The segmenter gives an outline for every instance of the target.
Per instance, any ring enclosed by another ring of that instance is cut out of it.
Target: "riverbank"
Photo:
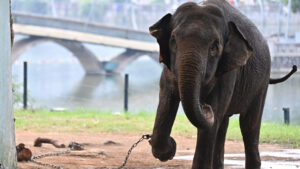
[[[78,110],[66,111],[33,110],[23,111],[25,110],[15,110],[15,116],[16,120],[15,125],[17,131],[42,132],[47,133],[51,132],[60,133],[102,133],[135,134],[141,135],[147,133],[151,134],[155,118],[155,114],[150,112],[142,111],[138,113],[123,113],[103,112],[96,110],[76,109]],[[260,143],[279,144],[292,148],[300,148],[300,126],[294,125],[284,125],[280,124],[263,122],[261,127],[260,138]],[[184,114],[178,114],[175,121],[172,131],[172,135],[177,136],[183,136],[189,138],[196,138],[196,129],[190,123]],[[238,118],[234,117],[231,119],[227,134],[227,140],[241,141],[242,137],[240,131]]]

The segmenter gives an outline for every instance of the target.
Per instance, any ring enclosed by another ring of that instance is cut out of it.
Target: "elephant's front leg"
[[[213,128],[204,130],[205,129],[198,129],[197,139],[197,143],[194,157],[193,162],[192,168],[195,169],[212,169],[213,163],[213,155],[215,143],[216,135],[216,131],[214,126]]]
[[[193,169],[211,169],[214,167],[219,169],[223,168],[224,145],[226,133],[228,125],[228,118],[225,114],[229,106],[232,96],[232,92],[234,88],[234,84],[235,80],[232,80],[233,77],[229,74],[223,75],[215,85],[215,87],[205,101],[210,105],[211,105],[211,109],[214,113],[215,122],[211,129],[204,129],[198,128],[197,144],[193,161]]]
[[[179,98],[177,85],[174,76],[168,71],[164,71],[161,78],[160,83],[160,90],[159,103],[153,131],[151,140],[149,141],[152,147],[153,156],[157,158],[162,161],[166,161],[172,159],[175,154],[176,150],[176,142],[170,136],[171,131],[175,118],[178,108],[180,99]]]

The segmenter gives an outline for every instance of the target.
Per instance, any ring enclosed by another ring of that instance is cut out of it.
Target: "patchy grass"
[[[300,126],[296,125],[287,125],[269,122],[264,122],[261,124],[260,137],[260,142],[262,143],[277,144],[281,144],[286,145],[290,147],[300,147]],[[242,140],[242,137],[239,126],[239,120],[236,118],[230,120],[230,122],[227,135],[227,139],[238,140]]]
[[[70,111],[54,112],[46,110],[37,110],[31,111],[15,110],[16,123],[15,124],[17,130],[26,130],[42,132],[68,132],[72,133],[81,132],[86,132],[91,133],[95,132],[118,133],[151,133],[155,118],[155,114],[147,111],[141,111],[138,113],[127,113],[115,114],[111,112],[103,112],[96,110],[77,109]],[[261,143],[283,144],[292,147],[300,147],[300,126],[290,125],[290,126],[272,123],[262,123],[260,138]],[[172,135],[181,135],[189,137],[195,137],[197,133],[195,128],[190,123],[184,114],[178,114],[172,130]],[[242,137],[240,133],[239,122],[237,118],[232,118],[230,122],[227,134],[227,139],[234,140],[242,140]]]

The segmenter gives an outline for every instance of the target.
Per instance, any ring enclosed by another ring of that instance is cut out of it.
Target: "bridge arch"
[[[19,57],[21,55],[26,51],[39,44],[42,43],[50,41],[60,45],[67,49],[69,51],[77,58],[87,74],[105,74],[106,72],[102,64],[93,53],[84,46],[81,42],[75,41],[66,40],[50,38],[38,37],[31,36],[27,38],[25,38],[20,40],[15,43],[14,44],[12,52],[12,63],[16,61]]]
[[[130,64],[141,56],[146,55],[153,59],[154,60],[158,63],[158,59],[156,59],[158,55],[158,53],[156,52],[148,52],[136,50],[131,49],[127,49],[122,53],[121,53],[115,57],[111,59],[109,63],[115,64],[117,66],[114,68],[114,72],[116,73],[120,73]]]

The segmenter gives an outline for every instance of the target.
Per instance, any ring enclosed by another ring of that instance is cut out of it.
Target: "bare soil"
[[[122,164],[129,148],[140,138],[142,134],[127,134],[87,133],[76,134],[72,133],[42,133],[22,131],[16,131],[16,143],[18,144],[22,142],[31,150],[34,156],[39,155],[44,153],[64,151],[66,149],[60,149],[48,144],[43,144],[42,147],[33,147],[34,140],[39,137],[50,138],[56,140],[58,144],[63,144],[67,145],[71,142],[74,141],[85,145],[83,151],[72,151],[71,153],[59,156],[49,157],[38,160],[40,161],[55,164],[63,167],[64,168],[74,169],[93,168],[117,168]],[[151,152],[151,148],[148,141],[143,141],[134,149],[125,168],[177,168],[175,169],[191,168],[192,161],[186,160],[172,160],[165,162],[161,162],[153,157]],[[176,156],[187,155],[193,155],[194,153],[196,138],[190,138],[179,136],[173,136],[177,143],[177,149]],[[226,141],[225,152],[228,153],[244,153],[243,143],[239,141]],[[17,166],[21,169],[26,169],[49,168],[47,167],[40,166],[31,162],[19,162]],[[272,145],[262,144],[260,147],[260,151],[279,151],[285,147],[277,145]],[[108,141],[112,141],[118,144],[103,144]],[[276,158],[270,157],[263,157],[271,159],[277,160]],[[231,168],[230,166],[226,166],[226,168]]]

